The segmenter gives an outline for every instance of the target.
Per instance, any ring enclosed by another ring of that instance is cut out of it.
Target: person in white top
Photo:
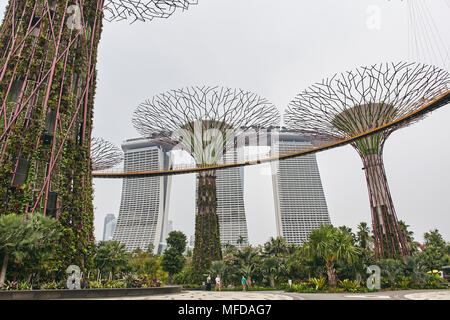
[[[217,290],[221,291],[221,287],[220,278],[218,274],[215,280],[216,282],[216,292]]]

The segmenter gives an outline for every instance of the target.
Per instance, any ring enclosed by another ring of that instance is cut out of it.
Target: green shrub
[[[338,282],[338,286],[346,291],[351,292],[357,292],[358,290],[357,285],[357,281],[355,280],[344,279],[344,280]]]
[[[428,280],[427,282],[426,280],[425,287],[427,289],[436,289],[441,288],[441,284],[438,281],[434,280]]]
[[[32,290],[32,284],[30,282],[26,281],[22,281],[18,283],[18,290]]]
[[[51,282],[49,282],[40,284],[40,289],[43,290],[55,289],[59,289],[59,284],[57,282],[53,281]]]
[[[325,288],[326,282],[326,278],[324,277],[320,277],[322,278],[312,278],[309,280],[311,284],[315,286],[315,290],[318,291],[319,291]]]
[[[435,289],[442,288],[442,283],[443,285],[444,281],[439,275],[435,274],[429,274],[428,276],[428,280],[425,282],[424,287],[426,289]]]
[[[26,281],[22,281],[18,282],[14,281],[6,281],[4,284],[2,289],[5,290],[30,290],[32,289],[32,285],[30,282]]]
[[[410,287],[411,282],[408,278],[404,276],[402,276],[399,281],[396,282],[396,287],[397,287],[403,290],[411,288]]]
[[[6,281],[3,285],[2,289],[5,290],[18,290],[18,283],[14,281]]]
[[[125,288],[127,287],[127,283],[125,281],[117,280],[108,280],[103,284],[103,288]]]
[[[89,288],[93,289],[98,288],[103,288],[103,286],[101,282],[102,281],[90,281],[89,284]]]
[[[128,274],[125,278],[126,287],[131,288],[140,288],[145,287],[143,288],[150,287],[160,287],[161,283],[158,279],[154,278],[148,278],[145,276],[139,276],[141,277],[132,274]]]
[[[295,292],[306,293],[315,293],[316,291],[317,290],[308,283],[299,283],[297,284],[293,284],[291,289]]]

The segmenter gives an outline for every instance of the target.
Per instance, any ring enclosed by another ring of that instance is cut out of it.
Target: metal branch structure
[[[110,21],[133,20],[132,23],[136,21],[141,21],[143,22],[152,20],[155,18],[168,18],[178,10],[187,10],[190,5],[194,5],[199,2],[196,0],[107,0],[104,6],[105,20]]]
[[[386,63],[363,67],[334,76],[312,86],[300,93],[289,105],[285,113],[285,121],[288,127],[325,139],[334,140],[347,139],[407,116],[446,92],[450,84],[450,73],[436,67],[417,63]],[[378,258],[409,254],[405,238],[400,229],[388,185],[382,156],[384,143],[391,133],[401,127],[409,125],[413,121],[408,121],[367,137],[352,142],[352,146],[356,149],[363,161],[370,202],[376,255]]]
[[[37,211],[57,218],[66,230],[62,240],[61,269],[71,264],[83,267],[92,262],[93,256],[88,253],[93,246],[93,227],[92,180],[90,150],[96,77],[97,50],[101,35],[105,9],[109,15],[113,7],[117,9],[117,20],[127,17],[137,20],[147,20],[151,17],[167,17],[176,8],[186,7],[189,1],[145,1],[148,10],[134,11],[119,9],[126,1],[98,0],[9,0],[0,31],[0,214],[25,214]],[[152,6],[160,9],[164,14],[149,11]],[[128,4],[138,4],[144,1],[127,1]]]
[[[138,106],[134,114],[132,122],[140,134],[147,137],[157,138],[163,143],[179,147],[191,153],[198,167],[214,165],[218,162],[226,149],[236,138],[242,132],[242,128],[253,128],[266,127],[279,124],[280,118],[278,109],[265,99],[253,93],[237,89],[204,86],[206,87],[191,87],[171,91],[157,95]],[[199,273],[206,272],[213,261],[221,259],[220,237],[217,213],[216,184],[216,170],[208,170],[198,173],[197,207],[193,263]]]
[[[92,169],[95,171],[99,170],[103,170],[111,168],[117,165],[122,162],[124,157],[123,153],[120,148],[113,144],[101,138],[91,138],[91,151],[90,155],[91,157]]]

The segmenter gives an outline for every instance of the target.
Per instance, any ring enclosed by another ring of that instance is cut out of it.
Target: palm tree
[[[5,280],[8,263],[11,257],[19,259],[23,257],[23,248],[28,245],[28,235],[29,229],[27,228],[27,224],[23,216],[12,214],[7,215],[0,216],[0,250],[3,255],[2,268],[0,274],[0,289],[3,285]]]
[[[253,263],[257,260],[258,256],[258,252],[252,247],[248,246],[250,247],[246,247],[236,253],[236,257],[241,265],[249,263]]]
[[[397,276],[402,273],[402,262],[401,260],[391,259],[383,259],[378,262],[378,263],[381,269],[382,276],[384,276],[388,281],[391,287],[395,286]]]
[[[215,275],[219,275],[219,276],[222,280],[223,283],[223,279],[226,272],[227,266],[225,262],[226,261],[220,260],[217,261],[213,261],[211,267],[209,271],[209,274]]]
[[[422,284],[426,281],[428,277],[427,273],[427,269],[425,265],[421,259],[417,256],[406,256],[403,261],[403,268],[405,272],[406,275],[409,276],[413,284],[417,285],[421,285]]]
[[[125,245],[117,241],[103,241],[98,244],[96,252],[94,259],[95,264],[97,268],[104,272],[110,272],[114,274],[127,266],[129,259],[129,255],[125,249]],[[134,254],[140,254],[138,252]]]
[[[54,219],[37,213],[29,216],[29,222],[30,226],[37,237],[33,245],[33,249],[27,255],[33,270],[37,271],[37,275],[36,278],[39,279],[42,271],[45,275],[50,271],[58,271],[57,260],[57,251],[56,249],[59,245],[59,240],[62,234],[58,222]]]
[[[269,241],[264,244],[264,252],[266,255],[278,257],[282,257],[289,253],[288,246],[286,241],[283,237],[279,237],[275,238],[271,237]]]
[[[254,276],[255,270],[255,265],[251,264],[244,264],[240,269],[240,273],[245,276],[246,276],[247,282],[247,283],[250,287],[251,284],[253,274]]]
[[[237,246],[242,246],[243,243],[244,245],[245,239],[242,235],[239,235],[238,240],[237,238],[236,243],[239,245]]]
[[[48,218],[37,213],[29,216],[28,221],[24,216],[15,214],[3,215],[0,218],[0,251],[3,255],[2,268],[0,272],[0,288],[4,285],[8,264],[11,258],[17,262],[21,262],[28,256],[33,255],[37,257],[42,257],[45,252],[50,249],[48,246],[57,238],[59,233],[56,229],[56,223],[54,219]]]
[[[228,242],[223,245],[223,253],[224,255],[231,254],[233,255],[237,253],[238,252],[238,248],[230,243]]]
[[[399,220],[399,225],[400,229],[405,237],[408,248],[408,250],[410,254],[414,254],[418,253],[420,244],[414,240],[414,233],[407,228],[411,227],[404,222],[405,221]]]
[[[263,261],[262,268],[261,266],[264,275],[269,281],[271,287],[275,287],[275,279],[280,273],[280,271],[281,265],[276,257],[268,257]]]
[[[371,246],[371,244],[373,240],[371,236],[370,235],[370,229],[367,224],[366,222],[362,222],[356,227],[358,228],[357,237],[358,242],[360,247],[364,249],[365,250],[369,250]]]
[[[320,227],[312,231],[309,237],[308,245],[302,247],[306,254],[313,257],[315,255],[325,261],[329,284],[329,285],[336,288],[337,282],[337,277],[335,268],[335,264],[339,261],[351,263],[355,261],[362,252],[361,248],[354,245],[354,242],[351,234],[344,230],[336,228],[331,225],[323,225]]]

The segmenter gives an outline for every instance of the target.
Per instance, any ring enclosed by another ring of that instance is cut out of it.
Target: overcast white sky
[[[369,0],[321,0],[309,1],[287,0],[199,0],[199,4],[184,12],[179,12],[168,19],[130,25],[126,22],[105,23],[99,50],[98,83],[95,105],[94,134],[120,145],[123,140],[139,136],[131,124],[132,113],[139,103],[161,92],[191,85],[220,85],[252,91],[268,99],[283,111],[290,100],[303,89],[325,77],[363,65],[403,60],[414,61],[420,57],[412,54],[408,39],[408,10],[406,1]],[[398,217],[408,223],[419,241],[423,241],[423,233],[437,227],[446,239],[450,241],[450,106],[438,110],[421,122],[397,131],[386,142],[384,157],[387,174]],[[370,210],[364,174],[360,158],[351,147],[347,146],[318,154],[317,157],[331,220],[334,225],[346,225],[354,229],[360,221],[370,222]],[[260,174],[260,166],[245,168],[245,202],[250,242],[254,244],[262,243],[275,234],[274,210],[271,177]],[[194,199],[195,175],[191,174],[173,177],[169,217],[176,229],[192,236],[194,228]],[[102,238],[104,216],[108,213],[118,215],[122,184],[121,180],[95,180],[95,234],[98,239]],[[445,0],[415,0],[426,5],[442,35],[441,43],[449,47],[449,2]],[[372,6],[380,8],[380,29],[369,28],[367,24]],[[431,60],[430,56],[420,61],[448,67]],[[0,12],[3,16],[6,1],[1,2]]]

